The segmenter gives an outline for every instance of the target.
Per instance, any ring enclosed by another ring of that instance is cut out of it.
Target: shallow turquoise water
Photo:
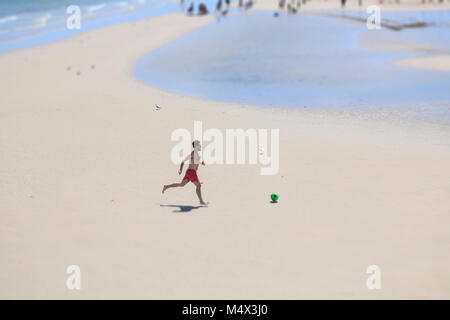
[[[359,47],[358,37],[368,32],[387,32],[400,39],[421,42],[428,41],[430,45],[441,46],[445,52],[450,44],[449,27],[433,27],[400,31],[381,30],[368,31],[364,24],[344,23],[338,19],[308,15],[283,15],[275,19],[270,12],[255,12],[244,14],[235,13],[217,23],[198,29],[146,56],[136,66],[135,73],[138,78],[151,85],[182,94],[221,101],[257,105],[296,107],[300,106],[321,107],[384,106],[419,106],[450,105],[450,74],[446,72],[425,71],[392,66],[389,62],[396,59],[412,56],[412,54],[374,51]],[[409,15],[390,17],[408,20],[416,13],[410,11]]]

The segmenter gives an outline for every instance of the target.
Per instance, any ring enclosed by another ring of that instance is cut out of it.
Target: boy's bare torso
[[[199,166],[200,161],[200,157],[197,151],[192,151],[190,156],[190,160],[189,164],[188,169],[191,169],[197,171],[197,170]]]

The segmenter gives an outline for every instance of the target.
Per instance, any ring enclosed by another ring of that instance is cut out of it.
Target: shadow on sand
[[[177,212],[186,213],[191,211],[195,209],[198,209],[206,206],[199,205],[199,206],[181,205],[162,205],[161,203],[160,207],[164,207],[179,208],[179,210],[175,210],[172,212]]]

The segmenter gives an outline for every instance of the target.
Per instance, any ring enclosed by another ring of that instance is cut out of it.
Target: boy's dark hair
[[[200,141],[198,140],[194,140],[192,143],[192,147],[195,148],[195,146],[200,144]]]

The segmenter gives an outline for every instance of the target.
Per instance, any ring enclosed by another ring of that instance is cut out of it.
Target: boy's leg
[[[197,182],[192,182],[195,184],[196,188],[196,192],[200,202],[200,204],[205,205],[209,204],[205,202],[204,202],[202,198],[201,190],[201,186],[200,182],[196,181]]]
[[[183,187],[190,181],[186,179],[183,179],[181,183],[175,183],[168,185],[164,185],[162,192],[163,194],[167,189],[171,188],[178,187]]]

